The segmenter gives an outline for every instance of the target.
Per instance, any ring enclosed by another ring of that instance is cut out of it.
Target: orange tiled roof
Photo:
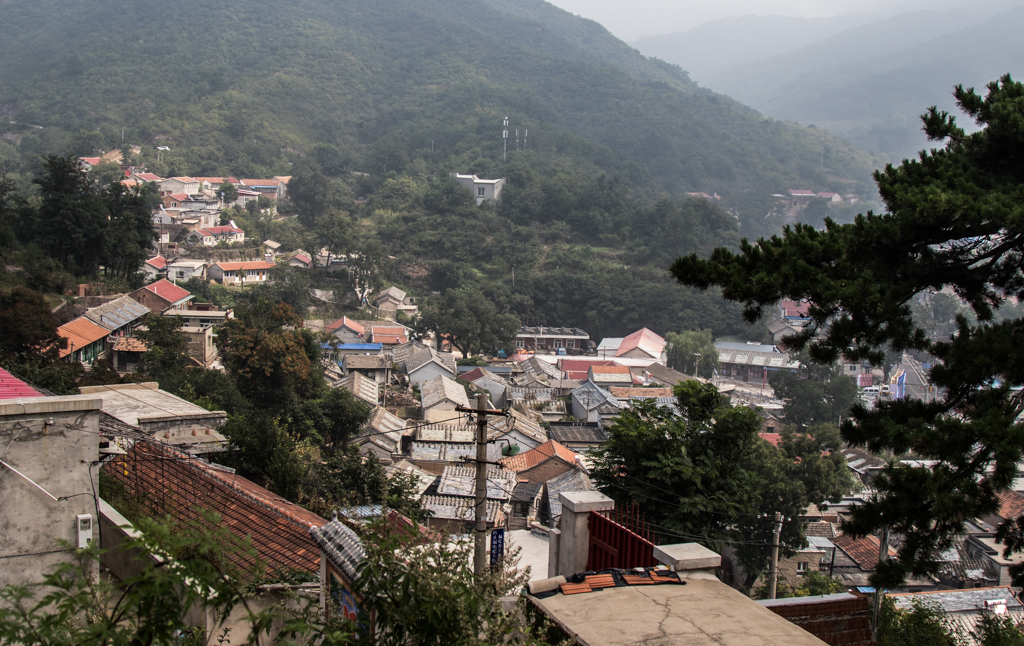
[[[355,321],[344,316],[342,318],[328,325],[326,330],[328,333],[332,333],[343,327],[345,327],[360,335],[365,334],[365,328]]]
[[[844,533],[832,539],[833,543],[841,549],[865,571],[873,571],[878,562],[880,543],[878,538],[870,535],[862,538],[854,538]],[[898,554],[889,546],[889,556],[894,557]]]
[[[1000,503],[999,512],[999,516],[1005,519],[1015,519],[1024,514],[1024,495],[1015,491],[1008,490],[999,493],[998,496]]]
[[[574,466],[576,462],[576,453],[552,439],[535,448],[520,454],[502,459],[500,463],[506,469],[519,472],[527,470],[552,457],[556,457]]]
[[[664,348],[666,343],[664,339],[647,328],[642,329],[629,335],[624,338],[617,351],[615,356],[621,356],[630,351],[638,348],[656,357]]]
[[[132,489],[157,494],[139,497],[143,514],[157,519],[169,515],[181,522],[199,519],[198,510],[203,509],[221,514],[221,524],[239,537],[251,537],[252,546],[267,565],[267,572],[285,568],[303,570],[314,573],[319,571],[320,550],[310,537],[309,528],[325,525],[326,520],[239,476],[213,467],[169,447],[151,442],[136,442],[125,455],[117,457],[103,467],[104,474]],[[234,554],[231,559],[239,567],[248,567],[252,563],[242,555]]]
[[[628,366],[618,366],[614,365],[608,366],[598,366],[596,365],[591,367],[591,371],[595,374],[631,374]]]
[[[109,331],[84,317],[81,317],[59,327],[58,334],[68,340],[67,347],[60,350],[60,357],[68,356],[74,350],[79,350],[107,336]]]
[[[158,269],[164,269],[167,264],[167,260],[160,255],[149,259],[145,263]]]
[[[146,352],[148,349],[148,345],[143,340],[133,337],[121,337],[115,344],[113,350],[116,351],[141,352]]]
[[[275,264],[262,261],[244,261],[242,262],[219,262],[215,265],[223,270],[228,271],[238,270],[242,269],[246,270],[261,269],[270,269],[276,266]]]

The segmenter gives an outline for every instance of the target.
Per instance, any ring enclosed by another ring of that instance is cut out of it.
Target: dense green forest
[[[794,184],[825,190],[855,189],[868,180],[872,160],[825,133],[767,119],[730,99],[696,87],[679,68],[640,55],[596,25],[534,0],[421,1],[303,0],[287,4],[236,0],[118,3],[108,0],[74,3],[11,1],[0,6],[0,112],[5,115],[0,160],[11,173],[34,170],[38,153],[93,153],[127,143],[141,145],[144,159],[157,174],[261,176],[286,173],[319,142],[339,147],[344,166],[376,175],[405,172],[425,175],[454,170],[492,175],[502,173],[501,118],[508,115],[511,128],[529,129],[529,149],[563,155],[577,168],[617,175],[648,195],[703,191],[738,197],[745,189],[780,191]],[[155,145],[169,146],[161,165],[155,161]]]
[[[673,258],[776,232],[781,223],[771,195],[795,187],[870,194],[871,159],[823,131],[768,119],[726,97],[697,87],[680,68],[642,56],[598,26],[538,0],[383,0],[301,0],[285,5],[264,0],[119,4],[105,0],[74,4],[11,0],[0,5],[0,172],[6,173],[13,232],[8,237],[7,264],[25,271],[4,281],[42,289],[68,279],[44,281],[33,267],[40,255],[23,251],[43,232],[40,186],[46,155],[93,155],[116,148],[160,176],[292,176],[290,206],[300,217],[282,222],[258,212],[234,214],[252,243],[272,237],[291,248],[327,248],[362,260],[335,275],[289,276],[288,301],[302,313],[307,304],[295,285],[349,286],[360,293],[394,283],[423,298],[461,287],[483,295],[502,314],[514,314],[522,323],[581,326],[595,337],[626,334],[644,325],[659,331],[710,329],[717,335],[744,333],[737,308],[712,295],[678,287],[665,270]],[[479,206],[449,178],[456,171],[508,179],[501,204]],[[100,256],[65,261],[57,251],[53,261],[79,279],[108,266]],[[687,199],[695,191],[719,194],[720,201]],[[510,119],[507,155],[501,137],[503,117]],[[96,192],[112,178],[93,174]]]

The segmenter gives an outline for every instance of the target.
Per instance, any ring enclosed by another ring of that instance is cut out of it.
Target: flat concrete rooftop
[[[81,392],[103,400],[102,411],[124,423],[136,426],[142,421],[171,418],[203,418],[226,415],[222,412],[211,412],[160,389],[154,381],[145,383],[81,387]]]
[[[720,581],[698,579],[687,581],[686,585],[654,585],[615,587],[589,593],[566,595],[559,593],[544,599],[528,597],[583,646],[664,646],[679,644],[695,646],[821,646],[825,643],[799,627],[782,618]]]

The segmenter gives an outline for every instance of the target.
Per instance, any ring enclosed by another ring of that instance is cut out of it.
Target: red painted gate
[[[607,568],[620,568],[651,567],[659,564],[653,554],[654,544],[626,527],[596,512],[591,512],[589,518],[589,529],[590,533],[587,570],[595,571]]]

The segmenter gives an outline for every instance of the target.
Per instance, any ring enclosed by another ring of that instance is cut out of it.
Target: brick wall
[[[858,646],[875,646],[870,627],[871,605],[868,597],[814,602],[805,601],[786,605],[770,605],[768,609],[814,635],[829,645]]]

